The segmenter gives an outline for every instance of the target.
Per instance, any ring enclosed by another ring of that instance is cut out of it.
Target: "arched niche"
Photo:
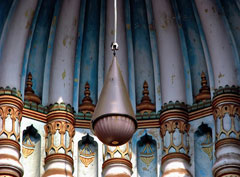
[[[24,168],[25,174],[24,172],[24,177],[32,177],[32,176],[36,177],[40,177],[40,169],[41,151],[41,137],[38,132],[34,127],[33,125],[29,125],[23,132],[22,143],[21,154],[22,152],[21,161],[21,162]]]
[[[157,177],[157,150],[156,141],[150,136],[146,133],[145,135],[141,137],[137,144],[137,163],[138,175],[141,177]]]
[[[202,123],[194,134],[194,148],[195,174],[196,177],[210,177],[212,173],[213,157],[213,146],[212,129],[206,124]]]
[[[96,141],[94,141],[93,137],[92,137],[88,134],[82,138],[83,139],[79,141],[78,146],[78,177],[97,177],[98,173],[98,145]]]

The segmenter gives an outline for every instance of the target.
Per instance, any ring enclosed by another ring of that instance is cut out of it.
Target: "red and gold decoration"
[[[139,111],[141,114],[145,113],[149,113],[154,112],[156,108],[155,109],[155,104],[151,103],[151,100],[149,96],[148,84],[147,81],[144,81],[143,88],[143,96],[140,104],[138,104],[136,108],[138,113]]]
[[[173,110],[169,110],[162,113],[160,119],[160,133],[163,140],[163,150],[165,154],[168,154],[170,150],[176,152],[181,152],[187,154],[188,154],[189,150],[189,147],[187,139],[188,139],[188,134],[190,127],[188,123],[188,115],[186,111],[187,110],[175,109],[171,109]],[[169,139],[165,141],[164,141],[167,137]],[[165,142],[169,142],[168,144]]]
[[[92,119],[92,128],[95,134],[104,144],[112,146],[118,146],[124,144],[129,141],[135,132],[137,128],[137,123],[133,109],[130,100],[118,63],[116,57],[114,57],[105,80],[103,88],[96,107]]]
[[[212,103],[213,109],[213,114],[215,122],[216,136],[215,153],[216,159],[215,163],[213,167],[213,173],[215,177],[239,176],[240,176],[240,127],[239,129],[240,121],[240,99],[239,88],[226,86],[225,88],[221,88],[216,90],[214,98]]]
[[[147,166],[148,168],[149,166],[154,159],[155,158],[154,153],[151,147],[151,144],[150,143],[146,143],[146,144],[142,152],[140,152],[140,158],[144,164],[145,163]]]
[[[132,168],[131,157],[132,159],[132,153],[130,145],[130,143],[127,143],[120,146],[109,146],[105,145],[104,148],[103,158],[104,162],[102,166],[103,172],[105,177],[113,176],[115,176],[113,177],[122,175],[123,176],[130,177],[132,172],[131,170]],[[126,169],[128,173],[124,173],[124,172]],[[115,172],[115,169],[118,168],[117,172]],[[130,168],[130,172],[129,170]]]
[[[166,104],[162,107],[163,112],[161,112],[160,117],[160,134],[162,138],[163,146],[163,155],[162,161],[163,177],[182,176],[189,177],[193,177],[189,171],[189,167],[190,157],[188,156],[189,150],[188,134],[189,132],[190,126],[188,123],[188,114],[186,104],[177,102],[175,104],[171,102],[172,103]]]
[[[65,174],[71,176],[72,176],[73,164],[73,138],[75,133],[74,124],[74,116],[70,107],[63,104],[53,104],[55,105],[51,105],[49,113],[47,115],[47,121],[48,121],[44,128],[45,128],[45,149],[47,156],[45,159],[45,174],[42,176],[48,176],[48,174],[55,175],[61,175]],[[68,166],[66,171],[64,172],[62,171],[62,167],[61,167],[56,164],[61,163],[64,165],[62,166]]]
[[[79,111],[85,113],[83,114],[90,113],[92,114],[94,112],[95,106],[96,105],[92,104],[92,100],[90,96],[90,86],[88,82],[87,83],[86,81],[84,94],[85,96],[82,101],[82,104],[79,105]]]
[[[20,97],[20,93],[14,89],[7,88],[5,89],[1,89],[0,92],[0,174],[3,174],[7,176],[22,177],[23,175],[23,168],[19,160],[20,156],[20,147],[19,143],[20,137],[20,125],[22,117],[23,103]]]
[[[94,152],[92,152],[92,150],[89,145],[90,144],[85,144],[85,146],[80,150],[79,154],[80,160],[85,166],[86,167],[90,166],[88,165],[90,164],[94,161],[96,153]]]
[[[33,83],[32,82],[32,75],[29,71],[29,73],[27,77],[26,87],[25,89],[24,100],[28,100],[29,102],[33,102],[37,104],[40,104],[41,102],[40,98],[35,94],[32,88]]]
[[[24,139],[22,143],[22,152],[24,157],[26,158],[31,155],[34,151],[35,149],[35,145],[31,140],[30,136],[28,134]]]

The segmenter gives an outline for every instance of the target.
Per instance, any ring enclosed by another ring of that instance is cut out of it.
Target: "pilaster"
[[[0,91],[0,174],[5,176],[18,177],[22,177],[23,175],[23,168],[19,160],[20,158],[20,147],[19,143],[20,137],[20,125],[22,117],[23,103],[20,96],[20,92],[19,92],[14,89],[7,88],[5,89],[1,88]]]
[[[119,146],[109,146],[105,145],[105,151],[103,155],[104,162],[102,166],[103,173],[103,177],[131,177],[132,173],[132,165],[131,160],[132,156],[131,147],[129,143],[126,143],[126,144]]]
[[[66,177],[67,176],[72,177],[73,169],[73,138],[75,133],[74,124],[74,118],[72,109],[69,105],[65,106],[64,104],[55,104],[50,106],[50,110],[47,116],[47,123],[44,128],[45,128],[45,149],[46,153],[45,164],[45,172],[43,177],[56,176],[62,176]]]
[[[182,103],[177,102],[174,104],[165,104],[162,109],[163,111],[160,116],[160,133],[163,140],[163,152],[162,165],[163,177],[179,176],[180,177],[192,177],[192,176],[189,170],[189,166],[190,158],[188,155],[189,149],[188,134],[190,127],[188,123],[188,116],[187,109],[186,105]]]
[[[213,167],[213,173],[215,177],[226,177],[233,176],[240,177],[240,96],[239,87],[230,87],[226,86],[225,88],[220,88],[216,91],[214,96],[212,106],[213,104],[213,114],[215,122],[216,130],[216,138],[215,151],[216,161]]]

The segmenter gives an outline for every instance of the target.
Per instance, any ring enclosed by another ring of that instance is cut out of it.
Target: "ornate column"
[[[126,143],[126,144],[119,146],[109,146],[105,145],[105,151],[103,155],[103,158],[104,162],[102,166],[103,172],[103,177],[131,177],[132,173],[132,165],[131,161],[132,155],[131,148],[129,143]]]
[[[51,106],[50,110],[47,116],[48,123],[45,126],[45,149],[46,153],[45,164],[45,172],[43,176],[44,177],[56,176],[63,177],[72,177],[73,169],[73,138],[75,133],[74,124],[74,118],[73,111],[70,105],[65,106],[64,104],[56,104]]]
[[[73,75],[76,44],[79,13],[80,4],[80,0],[63,0],[56,31],[56,35],[54,43],[51,71],[51,79],[49,91],[49,104],[55,103],[54,105],[50,105],[50,109],[47,118],[47,125],[45,126],[46,140],[46,145],[45,172],[43,177],[51,176],[66,177],[72,177],[73,169],[73,137],[75,133],[74,124],[74,117],[71,105],[73,100]]]
[[[189,166],[190,158],[188,155],[189,149],[188,134],[190,127],[188,123],[188,116],[187,109],[186,105],[181,103],[177,102],[175,104],[173,103],[165,104],[162,108],[162,112],[160,117],[160,121],[161,127],[160,126],[162,140],[163,144],[163,154],[162,163],[163,177],[170,177],[174,176],[183,177],[193,177],[189,171]]]
[[[221,88],[216,91],[214,96],[212,106],[213,104],[213,114],[215,122],[216,132],[216,138],[215,151],[216,161],[213,167],[213,173],[215,177],[240,177],[240,93],[240,88],[232,87],[224,87],[226,88]]]
[[[187,109],[185,104],[177,101],[186,102],[185,82],[183,60],[183,55],[181,49],[180,40],[178,32],[174,13],[171,5],[171,1],[167,0],[152,0],[153,12],[155,23],[159,56],[160,64],[161,78],[162,100],[164,104],[160,117],[160,127],[163,146],[162,169],[163,173],[163,177],[173,177],[171,176],[187,177],[192,176],[189,170],[190,157],[188,155],[189,148],[188,141],[188,131],[189,129]]]
[[[13,89],[11,89],[7,87],[6,89],[0,88],[0,174],[9,177],[22,177],[23,175],[23,168],[19,160],[20,158],[20,147],[19,143],[20,137],[20,125],[22,117],[23,101],[22,103],[20,92],[17,91]]]
[[[238,74],[235,65],[233,51],[228,36],[227,30],[222,17],[218,10],[215,0],[207,1],[209,0],[195,0],[195,1],[204,31],[209,49],[213,66],[214,77],[215,81],[215,87],[218,88],[215,92],[212,104],[213,108],[213,114],[215,122],[216,136],[215,152],[216,160],[212,170],[215,177],[226,177],[233,176],[240,177],[240,137],[239,139],[240,129],[239,111],[240,109],[239,89],[231,85],[237,85],[237,78]]]

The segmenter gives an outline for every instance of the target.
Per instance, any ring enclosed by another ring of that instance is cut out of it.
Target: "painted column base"
[[[73,174],[73,159],[69,156],[65,154],[50,154],[52,155],[48,155],[45,159],[45,172],[43,176],[41,177],[73,177],[72,172]]]
[[[103,177],[131,177],[132,173],[132,164],[129,160],[121,158],[113,158],[104,162],[102,167],[103,169]]]
[[[232,174],[232,177],[240,177],[240,140],[239,140],[232,138],[227,138],[218,141],[215,146],[216,150],[215,153],[216,157],[216,161],[214,165],[213,166],[213,173],[215,177],[230,177]]]
[[[7,177],[22,177],[23,175],[23,167],[20,162],[19,160],[20,156],[20,147],[19,143],[13,140],[9,139],[0,139],[0,174]]]
[[[192,177],[191,173],[189,171],[189,163],[190,159],[189,156],[186,155],[181,153],[172,153],[165,155],[162,159],[162,166],[163,176],[161,177]]]

